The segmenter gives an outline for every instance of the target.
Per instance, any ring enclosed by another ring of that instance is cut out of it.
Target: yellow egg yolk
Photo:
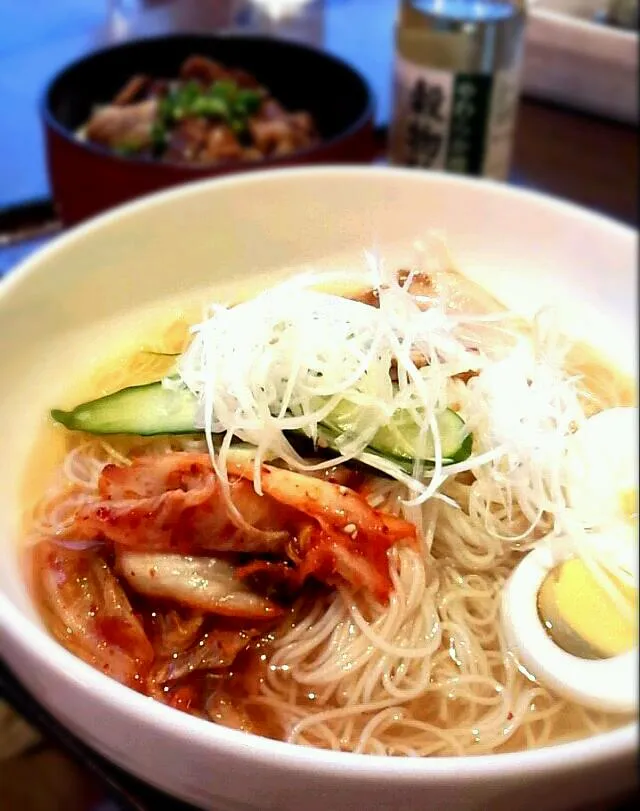
[[[580,559],[572,559],[563,563],[551,572],[545,580],[538,594],[538,612],[552,639],[568,652],[583,658],[607,658],[627,652],[638,642],[638,590],[611,577],[611,583],[618,595],[618,601],[604,588],[585,564]]]

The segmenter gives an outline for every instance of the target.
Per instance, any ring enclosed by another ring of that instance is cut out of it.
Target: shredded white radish
[[[366,271],[299,275],[233,307],[216,305],[194,331],[193,341],[179,361],[177,385],[185,385],[199,398],[198,425],[204,429],[214,466],[227,494],[226,460],[234,437],[255,446],[254,487],[261,493],[261,463],[276,456],[294,469],[312,472],[355,458],[395,480],[405,488],[404,509],[414,512],[433,497],[455,505],[455,499],[439,491],[449,479],[469,469],[476,479],[468,509],[492,537],[508,544],[526,545],[561,534],[581,539],[582,555],[588,547],[584,532],[567,502],[566,456],[569,438],[586,421],[576,384],[562,368],[569,343],[558,329],[553,313],[544,311],[530,324],[500,308],[451,306],[456,295],[454,274],[417,299],[409,287],[427,265],[436,279],[445,251],[403,278],[373,253],[365,253]],[[380,429],[389,425],[400,412],[412,422],[419,449],[429,437],[433,453],[431,460],[415,459],[412,470],[393,457],[373,453],[369,445]],[[299,431],[323,447],[323,424],[339,404],[351,404],[349,431],[332,439],[338,456],[310,460],[301,456],[291,444],[291,431]],[[467,460],[451,464],[444,457],[438,417],[447,407],[458,411],[473,436],[473,452]],[[325,292],[329,284],[376,290],[379,307]],[[243,520],[228,498],[230,510],[240,524]],[[455,377],[463,372],[474,374],[468,381]],[[225,435],[216,451],[213,436]]]
[[[447,314],[444,304],[435,300],[427,310],[421,309],[405,285],[400,284],[396,276],[368,254],[369,284],[379,291],[379,309],[316,289],[326,279],[320,274],[294,278],[234,307],[214,306],[211,316],[196,327],[194,339],[178,366],[180,379],[199,399],[198,425],[205,429],[213,453],[212,434],[227,433],[257,447],[255,486],[260,493],[259,467],[266,453],[277,454],[293,468],[304,470],[320,469],[349,459],[360,458],[375,435],[401,408],[412,418],[422,443],[430,435],[435,451],[432,468],[426,469],[422,460],[417,460],[412,477],[392,459],[380,460],[385,472],[403,482],[411,481],[417,504],[434,494],[443,478],[442,444],[436,416],[448,406],[447,383],[452,375],[481,366],[482,359],[453,334],[463,318]],[[309,464],[292,449],[286,432],[298,429],[317,442],[320,425],[343,400],[354,406],[354,418],[348,434],[335,437],[340,457]],[[429,365],[419,369],[411,355],[417,348]],[[227,441],[217,455],[216,470],[222,472]],[[398,383],[394,386],[389,371],[396,364]]]

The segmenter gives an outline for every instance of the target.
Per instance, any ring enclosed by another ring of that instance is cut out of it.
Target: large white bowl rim
[[[0,592],[0,627],[18,646],[29,649],[30,656],[47,668],[53,668],[77,689],[104,705],[118,705],[126,710],[135,724],[151,725],[163,734],[184,740],[198,740],[204,748],[221,749],[240,758],[250,757],[252,762],[326,777],[334,781],[341,775],[357,776],[360,780],[400,784],[409,777],[413,783],[424,781],[425,786],[435,779],[454,775],[461,788],[482,778],[515,778],[523,771],[547,775],[576,770],[627,756],[637,747],[638,729],[635,723],[608,732],[571,742],[528,751],[463,757],[400,758],[337,752],[291,744],[251,735],[216,725],[174,710],[125,687],[99,672],[63,648],[40,626],[23,614]],[[245,184],[249,187],[274,181],[283,176],[301,175],[312,180],[315,175],[334,174],[345,182],[364,173],[383,172],[390,176],[415,175],[414,170],[347,166],[273,170],[198,182],[150,196],[118,207],[70,231],[22,263],[0,286],[0,296],[7,296],[55,256],[110,223],[135,213],[137,209],[164,205],[169,200],[176,201],[214,186]],[[609,229],[617,238],[636,239],[633,229],[569,203],[540,194],[489,181],[477,181],[433,172],[434,183],[462,186],[480,182],[491,188],[491,193],[516,202],[523,197],[546,209],[553,208],[563,217],[590,221],[594,228]]]

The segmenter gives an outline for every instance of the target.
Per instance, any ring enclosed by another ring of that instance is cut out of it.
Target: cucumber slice
[[[415,459],[406,457],[394,456],[390,454],[380,452],[371,448],[367,448],[367,453],[396,463],[402,470],[409,475],[413,475]],[[456,453],[450,457],[443,457],[443,466],[464,461],[472,454],[473,438],[472,434],[468,434],[464,439]],[[433,467],[433,460],[422,460],[427,468]]]
[[[434,439],[430,431],[421,438],[419,428],[410,413],[405,410],[398,410],[388,424],[380,428],[371,441],[368,449],[384,455],[412,462],[417,458],[427,462],[432,461],[435,457]],[[470,452],[467,427],[461,417],[452,409],[445,409],[436,417],[443,459],[457,461],[460,453],[464,453],[463,460]],[[342,401],[329,415],[324,421],[324,426],[336,434],[348,437],[357,433],[356,424],[362,417],[358,406],[348,401]]]
[[[174,389],[163,386],[160,381],[144,385],[129,387],[109,395],[81,404],[70,411],[52,410],[51,415],[53,419],[71,430],[83,431],[94,434],[130,434],[144,436],[167,434],[186,434],[198,432],[194,425],[197,406],[197,400],[187,388]]]
[[[201,433],[202,429],[195,426],[197,398],[185,387],[175,389],[163,386],[161,381],[144,385],[129,387],[109,395],[81,404],[71,411],[51,410],[52,418],[69,429],[96,434],[130,434],[142,436]],[[393,459],[410,473],[415,457],[431,464],[434,456],[433,437],[427,434],[420,442],[418,427],[407,412],[399,410],[390,424],[381,428],[375,435],[368,448],[372,453]],[[437,418],[444,462],[464,461],[471,453],[472,437],[468,433],[464,422],[456,412],[446,408]],[[341,438],[355,431],[357,408],[353,403],[342,402],[323,423],[322,436],[332,450],[340,451]]]

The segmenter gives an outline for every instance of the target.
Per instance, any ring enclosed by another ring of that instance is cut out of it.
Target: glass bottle
[[[482,176],[503,180],[508,176],[520,87],[526,17],[525,0],[400,0],[395,36],[394,98],[390,137],[390,159],[393,164]]]

